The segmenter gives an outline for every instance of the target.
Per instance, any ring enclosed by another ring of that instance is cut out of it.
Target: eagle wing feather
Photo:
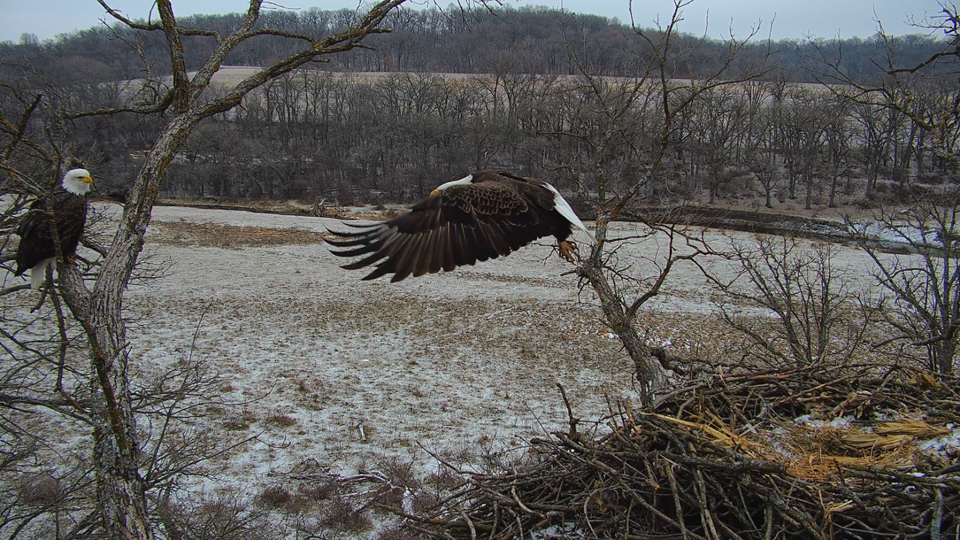
[[[15,275],[19,276],[42,261],[57,256],[50,228],[48,209],[48,201],[52,202],[54,217],[57,223],[57,234],[59,238],[62,252],[67,257],[74,256],[83,232],[87,211],[86,198],[61,190],[54,192],[51,198],[41,197],[32,203],[27,213],[21,220],[16,230],[17,234],[21,237],[16,256],[17,268]]]
[[[409,213],[381,224],[373,225],[349,225],[357,231],[341,232],[330,231],[338,238],[327,240],[332,246],[343,249],[331,251],[336,255],[344,257],[364,256],[360,260],[344,265],[345,269],[357,269],[369,266],[375,267],[363,280],[373,279],[392,273],[392,282],[401,281],[407,277],[452,270],[456,267],[505,256],[539,238],[558,234],[556,225],[545,213],[553,211],[553,194],[527,179],[494,172],[482,172],[475,175],[472,183],[449,186],[438,194],[432,195],[414,205]]]

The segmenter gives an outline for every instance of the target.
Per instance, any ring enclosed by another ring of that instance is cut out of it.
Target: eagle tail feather
[[[338,247],[347,247],[361,244],[367,242],[369,238],[374,238],[375,235],[368,233],[364,234],[341,235],[338,239],[325,239],[326,243]]]
[[[45,279],[47,267],[51,265],[55,260],[55,258],[48,258],[41,261],[31,269],[31,288],[35,290],[39,289]]]

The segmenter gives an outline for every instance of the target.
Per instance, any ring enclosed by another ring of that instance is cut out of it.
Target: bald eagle
[[[64,175],[61,186],[57,187],[50,198],[42,197],[35,201],[20,222],[16,230],[17,234],[21,237],[16,256],[17,267],[15,275],[19,276],[31,269],[31,287],[36,290],[43,282],[46,268],[55,261],[57,251],[55,247],[49,219],[52,211],[63,257],[69,260],[75,253],[84,229],[87,212],[87,204],[86,195],[92,187],[92,178],[86,169],[71,169]]]
[[[403,216],[380,224],[359,226],[346,224],[362,230],[355,232],[331,232],[340,238],[327,241],[336,248],[347,248],[333,253],[341,257],[364,256],[359,260],[342,267],[351,270],[375,265],[375,269],[362,279],[371,280],[393,272],[392,282],[436,272],[504,256],[537,239],[551,235],[556,236],[560,255],[572,262],[576,246],[569,239],[575,227],[590,234],[567,202],[554,187],[544,181],[497,171],[480,171],[461,179],[443,184]]]

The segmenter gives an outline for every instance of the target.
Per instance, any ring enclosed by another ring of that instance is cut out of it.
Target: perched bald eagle
[[[568,240],[575,226],[590,234],[567,202],[553,186],[540,180],[496,171],[480,171],[461,179],[443,184],[433,191],[430,196],[413,206],[408,214],[381,224],[359,226],[346,224],[363,230],[356,232],[331,232],[340,238],[327,241],[337,248],[348,248],[332,253],[341,257],[364,256],[360,260],[342,267],[352,270],[375,264],[375,269],[362,279],[371,280],[393,272],[392,282],[436,272],[504,256],[537,239],[551,235],[556,237],[561,256],[572,262],[576,246]]]
[[[56,222],[56,228],[63,256],[69,260],[75,253],[84,229],[87,212],[87,202],[86,195],[92,187],[92,178],[86,169],[71,169],[64,175],[61,186],[57,187],[50,198],[43,197],[35,201],[18,225],[16,232],[21,237],[16,256],[17,267],[15,275],[20,277],[27,269],[31,269],[31,287],[36,290],[43,282],[46,268],[55,261],[56,253],[50,223],[51,211]]]

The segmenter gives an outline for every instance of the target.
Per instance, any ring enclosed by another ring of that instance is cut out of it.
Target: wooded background
[[[591,136],[606,125],[593,88],[580,73],[604,77],[605,92],[624,92],[655,47],[620,21],[541,8],[394,10],[385,23],[393,32],[369,37],[366,46],[284,75],[245,97],[241,106],[202,125],[174,160],[160,195],[175,198],[327,200],[341,204],[413,201],[443,182],[480,168],[502,168],[547,179],[572,192],[580,181],[571,170]],[[944,57],[920,73],[897,74],[897,93],[911,111],[876,107],[859,99],[860,89],[888,84],[893,77],[882,68],[921,63],[949,44],[941,38],[921,34],[892,38],[879,34],[869,39],[751,41],[738,49],[724,76],[750,80],[702,93],[676,117],[669,135],[673,176],[648,187],[644,201],[657,204],[688,200],[740,202],[757,199],[770,208],[796,198],[808,209],[902,198],[927,186],[957,182],[957,171],[933,147],[955,147],[958,130],[948,125],[946,138],[909,122],[912,112],[936,124],[938,111],[956,99],[955,57]],[[18,44],[0,43],[0,77],[27,81],[33,85],[70,83],[75,92],[69,107],[92,109],[115,106],[130,97],[132,75],[152,80],[157,93],[169,84],[170,60],[163,36],[116,23],[41,42],[25,33]],[[93,163],[103,193],[123,194],[164,119],[120,114],[76,121],[71,143]],[[625,134],[606,164],[629,186],[641,172],[631,167],[659,144],[656,102],[632,106],[624,121]],[[680,34],[668,70],[677,78],[702,77],[724,67],[732,43]],[[256,24],[306,36],[322,35],[356,21],[356,12],[321,10],[299,12],[269,11]],[[291,53],[292,41],[274,35],[242,43],[226,59],[227,66],[262,66]],[[184,35],[186,69],[196,69],[216,43],[209,35]],[[239,14],[184,17],[179,22],[186,28],[226,29],[237,23]],[[834,92],[816,82],[832,83]]]

